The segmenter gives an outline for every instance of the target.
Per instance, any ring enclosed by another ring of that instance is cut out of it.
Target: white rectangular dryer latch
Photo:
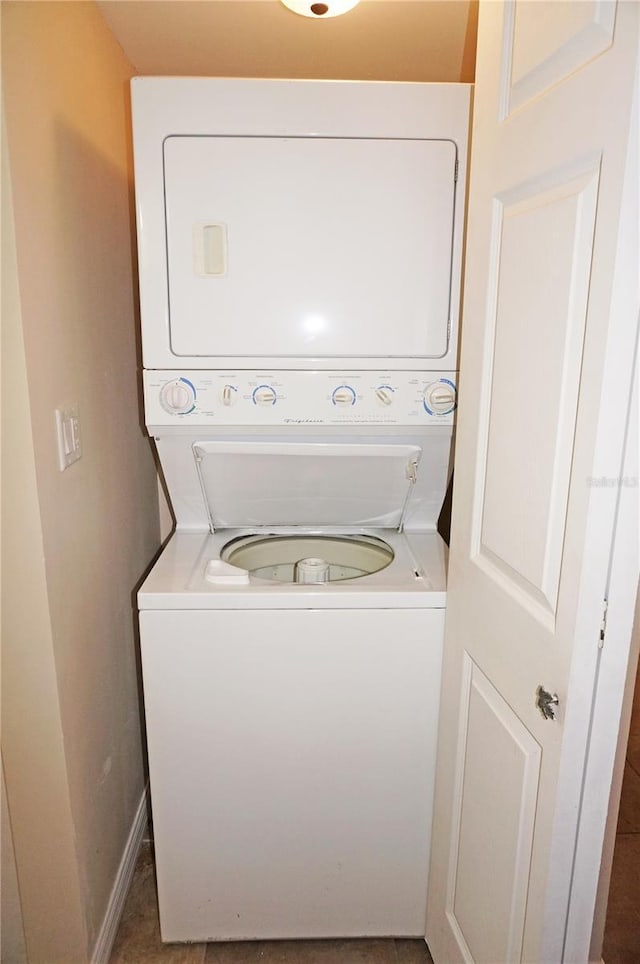
[[[194,265],[196,274],[201,277],[219,277],[225,275],[227,268],[227,234],[226,225],[222,223],[196,223],[193,228],[193,239]]]

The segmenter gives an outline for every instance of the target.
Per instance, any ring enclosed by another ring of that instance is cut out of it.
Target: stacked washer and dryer
[[[451,470],[470,87],[463,85],[151,78],[133,80],[133,118],[146,424],[157,448],[177,527],[138,595],[158,891],[163,941],[424,935],[446,589],[446,548],[435,529]]]

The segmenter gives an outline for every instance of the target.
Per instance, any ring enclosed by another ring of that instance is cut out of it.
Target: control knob
[[[346,385],[342,385],[333,390],[331,397],[331,400],[334,405],[338,407],[345,407],[354,405],[356,401],[356,391],[350,386]]]
[[[456,392],[455,385],[447,379],[441,379],[428,385],[423,394],[423,401],[425,409],[429,414],[436,415],[446,415],[454,410],[456,403]]]
[[[375,395],[378,402],[384,406],[390,406],[393,401],[394,389],[387,385],[380,385],[375,390]]]
[[[230,407],[235,404],[237,397],[237,390],[234,385],[225,384],[221,394],[221,399],[223,406]]]
[[[264,384],[257,387],[253,392],[252,398],[255,405],[262,407],[266,407],[271,405],[275,405],[277,398],[277,394],[275,390],[272,386]]]
[[[185,414],[191,411],[194,406],[196,398],[196,390],[192,383],[183,378],[178,378],[165,383],[160,390],[160,402],[163,408],[170,414]]]

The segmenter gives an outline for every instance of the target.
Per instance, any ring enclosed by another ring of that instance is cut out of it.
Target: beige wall
[[[277,0],[98,0],[98,5],[138,73],[142,74],[308,78],[434,82],[474,82],[478,0],[366,0],[346,15],[325,20],[312,19],[291,13]]]
[[[24,398],[14,397],[4,379],[3,459],[11,484],[3,484],[5,530],[4,591],[11,605],[3,623],[3,754],[29,957],[31,961],[86,960],[94,944],[144,784],[136,659],[134,590],[159,543],[157,488],[150,446],[142,427],[139,402],[130,200],[131,178],[127,82],[133,70],[92,2],[4,2],[2,4],[3,81],[14,212],[20,306],[13,354],[23,345]],[[69,401],[79,404],[84,457],[62,474],[57,468],[53,409]],[[64,957],[44,954],[32,912],[46,894],[62,925],[67,924],[68,953]],[[63,840],[41,849],[54,830],[48,815],[60,814]],[[6,566],[14,550],[26,558],[18,570]],[[12,501],[26,498],[32,468],[28,503],[14,508]]]
[[[11,823],[20,871],[21,909],[31,962],[83,960],[87,942],[81,899],[53,650],[37,486],[21,314],[10,181],[3,124],[2,153],[2,601],[2,753],[5,772],[11,787]],[[16,940],[19,923],[14,914],[12,937]],[[9,841],[3,836],[3,857],[6,861]]]

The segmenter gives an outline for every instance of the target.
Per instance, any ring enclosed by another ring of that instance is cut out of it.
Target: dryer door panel
[[[165,208],[167,243],[171,351],[179,356],[323,358],[349,356],[439,358],[447,351],[454,206],[456,147],[448,140],[284,137],[171,136],[164,141]]]

